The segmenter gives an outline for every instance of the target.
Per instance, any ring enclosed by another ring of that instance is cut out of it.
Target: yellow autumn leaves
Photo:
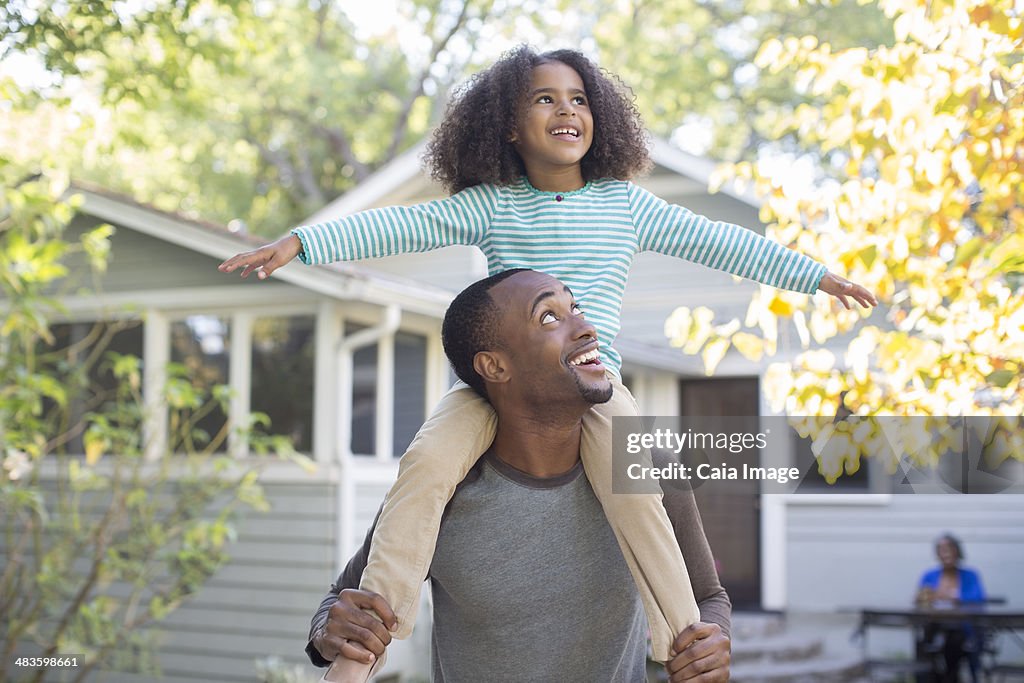
[[[795,70],[808,103],[797,107],[778,130],[818,157],[821,179],[803,186],[773,176],[766,164],[745,164],[732,169],[732,177],[751,181],[765,198],[761,216],[770,223],[768,234],[877,293],[882,305],[871,315],[845,311],[820,294],[812,298],[763,288],[755,297],[743,323],[715,320],[709,311],[680,309],[666,323],[666,334],[687,353],[701,353],[709,375],[732,347],[754,362],[779,353],[785,362],[768,367],[764,387],[773,408],[792,415],[835,416],[842,394],[847,408],[859,415],[1024,415],[1024,118],[1024,24],[1013,2],[881,0],[878,8],[894,19],[895,44],[838,51],[812,37],[765,42],[756,61],[764,71]],[[849,433],[849,450],[835,446],[820,456],[826,478],[856,466],[858,454],[875,453],[871,434]],[[1006,446],[991,451],[1024,458],[1019,435],[998,421],[989,442]]]

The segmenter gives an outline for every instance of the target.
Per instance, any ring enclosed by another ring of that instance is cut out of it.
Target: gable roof
[[[655,164],[662,166],[682,176],[697,182],[706,188],[710,185],[711,178],[719,163],[706,157],[694,155],[677,148],[661,137],[651,136],[651,157]],[[760,208],[763,202],[749,185],[742,187],[734,182],[726,182],[720,187],[720,192],[754,208]]]
[[[178,214],[160,210],[123,195],[87,183],[75,182],[69,192],[83,197],[81,212],[102,220],[219,260],[225,259],[240,252],[253,249],[266,243],[266,238],[231,231],[214,223],[188,218]],[[374,272],[350,263],[338,263],[329,265],[281,268],[274,273],[273,278],[336,299],[357,300],[382,305],[397,303],[405,310],[438,317],[442,316],[451,298],[451,292],[402,277]]]

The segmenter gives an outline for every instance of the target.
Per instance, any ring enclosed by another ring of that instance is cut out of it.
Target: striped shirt
[[[646,250],[674,256],[775,287],[813,294],[826,270],[824,266],[740,226],[711,220],[677,205],[670,204],[630,182],[607,179],[589,182],[577,191],[559,193],[536,190],[525,178],[506,186],[483,184],[466,189],[447,198],[407,207],[395,206],[365,211],[334,220],[293,230],[303,243],[299,258],[308,265],[426,251],[452,245],[473,245],[484,251],[491,275],[512,268],[528,268],[548,273],[567,285],[598,332],[603,363],[619,372],[622,358],[611,346],[620,331],[620,311],[629,270],[635,255]]]

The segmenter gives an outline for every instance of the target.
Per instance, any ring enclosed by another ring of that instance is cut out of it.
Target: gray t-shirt
[[[646,620],[636,586],[603,511],[579,465],[560,477],[539,479],[514,469],[493,456],[486,455],[477,478],[458,489],[443,522],[429,575],[433,598],[433,680],[438,683],[473,683],[481,681],[603,681],[626,683],[645,680]]]
[[[561,477],[542,479],[530,477],[486,453],[470,471],[446,509],[430,574],[434,599],[434,682],[555,680],[559,673],[545,669],[539,677],[528,672],[541,670],[526,652],[543,650],[549,642],[566,660],[600,658],[602,668],[593,665],[584,676],[576,669],[559,680],[596,682],[645,680],[630,668],[644,661],[646,622],[631,576],[612,533],[580,465]],[[685,560],[703,622],[717,623],[729,635],[731,604],[720,583],[691,490],[682,485],[668,486],[663,480],[664,504]],[[306,651],[312,663],[323,668],[330,664],[315,648],[312,637],[326,622],[328,613],[342,589],[358,587],[365,568],[374,527],[369,528],[363,544],[325,596],[311,622]],[[615,632],[624,634],[609,647],[597,640]],[[668,465],[669,456],[652,452],[656,466]],[[483,673],[464,674],[462,664],[478,666]],[[483,515],[491,518],[489,533],[482,533]],[[574,591],[583,607],[565,606],[574,600]],[[481,656],[479,641],[492,644]],[[464,554],[463,558],[442,556],[442,552]],[[447,614],[438,610],[447,601]],[[509,581],[520,587],[518,596]],[[583,552],[584,543],[595,549]]]

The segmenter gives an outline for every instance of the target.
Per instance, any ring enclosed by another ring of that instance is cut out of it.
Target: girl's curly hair
[[[457,91],[427,146],[424,159],[432,177],[452,193],[483,183],[506,185],[525,175],[525,166],[510,139],[524,110],[533,69],[543,63],[561,62],[574,69],[583,81],[594,123],[592,146],[580,162],[584,181],[606,178],[626,180],[648,169],[650,164],[646,135],[630,91],[617,77],[598,67],[579,51],[564,49],[538,54],[524,44],[505,54],[491,67],[475,75]]]

